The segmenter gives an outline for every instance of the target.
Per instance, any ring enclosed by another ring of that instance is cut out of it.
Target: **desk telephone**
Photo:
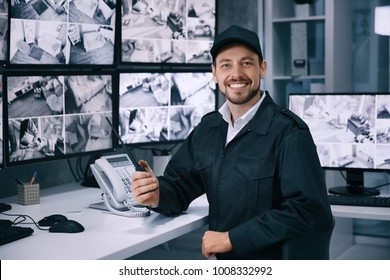
[[[90,165],[92,172],[102,191],[103,201],[106,208],[111,212],[115,214],[130,217],[141,217],[150,215],[150,210],[144,207],[139,207],[132,196],[131,189],[131,176],[135,169],[134,165],[127,154],[119,154],[117,155],[113,155],[103,156],[95,161],[95,163]]]

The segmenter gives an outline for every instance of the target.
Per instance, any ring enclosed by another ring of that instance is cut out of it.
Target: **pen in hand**
[[[157,177],[154,172],[149,165],[145,160],[139,160],[138,164],[144,168],[150,175],[153,179],[154,177],[157,182]],[[158,181],[157,183],[157,187],[151,190],[144,192],[143,194],[156,191],[159,189]],[[148,205],[151,207],[157,207],[158,205],[158,201],[156,205]]]
[[[151,177],[157,178],[156,177],[156,176],[154,172],[150,167],[148,163],[144,160],[139,160],[139,165],[145,168],[145,169],[149,174],[150,172]]]
[[[156,179],[157,181],[157,177],[154,172],[149,165],[145,160],[139,160],[139,162],[138,162],[140,166],[144,167],[147,172],[151,175],[151,177]],[[158,185],[155,189],[149,191],[147,192],[152,192],[158,189]]]

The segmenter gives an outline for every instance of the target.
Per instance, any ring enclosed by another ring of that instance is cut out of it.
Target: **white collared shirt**
[[[259,101],[242,116],[236,120],[233,125],[231,118],[231,113],[229,108],[227,102],[226,102],[222,105],[218,111],[222,116],[224,120],[228,123],[228,128],[225,146],[236,136],[239,132],[254,116],[265,97],[266,93],[263,93],[262,96]]]

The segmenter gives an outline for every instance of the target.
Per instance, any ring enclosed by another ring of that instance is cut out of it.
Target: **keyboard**
[[[9,226],[5,225],[0,227],[0,245],[2,245],[24,238],[30,236],[34,231],[32,228],[28,227],[13,226]]]
[[[329,194],[328,196],[330,204],[335,205],[361,206],[383,207],[390,207],[390,197],[376,196],[351,196],[335,195]]]

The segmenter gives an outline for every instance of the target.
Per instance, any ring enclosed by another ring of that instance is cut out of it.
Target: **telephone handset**
[[[126,153],[115,155],[103,156],[95,161],[95,163],[90,166],[93,173],[103,193],[102,195],[105,206],[111,212],[118,215],[133,217],[141,217],[150,215],[150,210],[137,204],[132,196],[131,189],[131,174],[135,171],[135,167]],[[123,211],[124,209],[129,211]]]

